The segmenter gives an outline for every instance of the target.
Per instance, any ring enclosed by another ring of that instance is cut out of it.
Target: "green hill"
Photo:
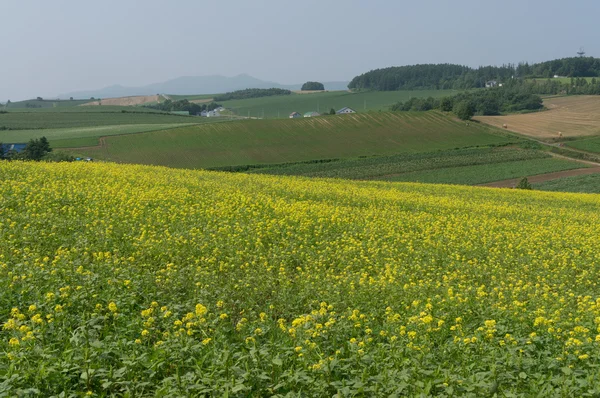
[[[119,162],[161,165],[186,168],[199,168],[251,164],[266,164],[364,156],[427,152],[458,148],[507,144],[516,140],[502,135],[496,129],[474,123],[466,125],[438,112],[418,113],[409,112],[403,113],[376,112],[370,113],[289,120],[249,120],[203,125],[140,134],[106,137],[101,148],[78,151],[78,154]]]
[[[453,90],[418,90],[413,91],[378,92],[374,91],[355,92],[343,91],[332,91],[316,93],[302,94],[294,93],[290,95],[272,96],[240,100],[218,101],[225,107],[232,110],[234,114],[245,117],[262,118],[288,118],[293,111],[303,114],[310,111],[317,111],[321,113],[329,112],[332,108],[336,111],[344,107],[349,107],[360,113],[365,111],[382,110],[388,111],[391,105],[399,101],[405,101],[414,97],[441,97],[456,94]]]

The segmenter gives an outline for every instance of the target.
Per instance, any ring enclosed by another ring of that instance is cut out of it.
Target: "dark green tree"
[[[304,83],[301,88],[302,91],[322,91],[325,89],[323,84],[319,82],[307,81],[309,82]]]
[[[329,112],[330,115],[335,115],[336,113],[335,109],[333,108],[331,108]]]
[[[531,184],[529,183],[527,178],[525,177],[523,177],[520,181],[515,187],[516,189],[531,190],[533,189]]]
[[[459,102],[454,106],[453,111],[456,115],[458,117],[462,120],[470,120],[474,114],[474,108],[470,101],[464,100]]]
[[[39,139],[31,139],[27,144],[22,154],[23,159],[28,160],[40,161],[46,154],[52,151],[52,150],[46,137],[42,137]]]

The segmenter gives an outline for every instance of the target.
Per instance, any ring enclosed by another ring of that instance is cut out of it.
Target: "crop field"
[[[407,153],[427,152],[465,147],[500,145],[516,142],[518,138],[504,136],[484,125],[472,124],[468,126],[439,113],[400,113],[382,112],[290,120],[249,120],[203,125],[142,134],[107,137],[102,147],[87,149],[80,154],[118,162],[149,164],[186,168],[202,168],[223,166],[293,162],[310,160]]]
[[[336,111],[344,107],[350,107],[359,112],[378,110],[388,110],[391,105],[399,101],[405,101],[412,97],[437,97],[453,95],[458,92],[451,90],[417,90],[409,91],[378,92],[374,91],[362,92],[332,91],[310,94],[294,94],[290,95],[255,98],[251,99],[223,101],[222,106],[231,109],[239,116],[266,118],[288,118],[291,113],[296,111],[302,114],[310,111],[329,112],[332,107]]]
[[[411,172],[394,175],[380,179],[391,181],[398,181],[432,183],[455,184],[474,185],[516,178],[530,177],[536,175],[572,169],[579,169],[588,167],[579,163],[569,160],[553,158],[542,158],[536,159],[476,165],[451,167],[446,168]]]
[[[41,101],[33,99],[35,100],[28,100],[16,102],[12,102],[5,108],[9,110],[16,109],[34,109],[57,108],[65,108],[74,107],[90,102],[90,100],[43,100]],[[28,106],[36,107],[34,108],[29,108]]]
[[[506,123],[509,130],[538,139],[548,141],[557,141],[560,131],[565,138],[596,135],[600,135],[600,96],[570,96],[545,99],[543,104],[550,110],[533,113],[501,116],[479,116],[474,119],[500,128]]]
[[[4,396],[49,396],[87,394],[91,396],[326,396],[597,396],[600,392],[600,288],[596,276],[600,271],[600,196],[406,183],[367,182],[224,173],[109,164],[0,162],[0,393]]]
[[[537,78],[525,79],[528,81],[534,81],[536,82],[543,83],[549,80],[558,82],[563,83],[570,83],[572,78],[568,77],[552,78],[554,77],[550,78]],[[591,83],[594,78],[592,77],[586,77],[582,79],[586,79],[588,83]],[[598,80],[598,78],[595,79]]]
[[[192,123],[198,120],[199,118],[174,115],[159,113],[139,112],[84,112],[78,111],[76,112],[16,112],[0,113],[0,126],[12,130],[54,129],[107,126],[112,125],[153,124],[163,124]],[[100,108],[102,107],[85,107],[87,109]]]
[[[445,183],[458,183],[470,185],[511,178],[514,173],[521,177],[539,173],[583,167],[581,163],[553,159],[545,152],[509,147],[481,148],[386,156],[352,159],[345,159],[317,162],[288,164],[260,167],[238,170],[250,173],[281,175],[294,175],[314,177],[325,177],[368,180],[417,181],[422,178],[428,182]],[[471,170],[477,170],[477,173],[466,173]]]
[[[536,184],[533,184],[533,188],[537,190],[566,192],[585,193],[591,193],[600,194],[600,174],[593,174],[591,175],[573,176],[554,180]]]

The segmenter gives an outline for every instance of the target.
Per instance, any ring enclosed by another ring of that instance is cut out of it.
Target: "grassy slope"
[[[550,191],[572,192],[577,193],[600,193],[600,174],[593,174],[591,175],[587,175],[568,177],[536,184],[532,187],[537,190]]]
[[[197,126],[135,135],[108,137],[106,141],[107,147],[100,150],[87,150],[80,154],[122,162],[164,165],[176,167],[193,168],[248,164],[261,164],[291,162],[320,159],[356,157],[363,155],[389,155],[403,153],[414,153],[468,147],[506,144],[517,139],[494,134],[497,130],[475,124],[469,126],[438,113],[394,113],[387,112],[287,120],[253,120]]]
[[[354,93],[346,91],[337,91],[309,94],[295,94],[284,96],[265,97],[242,100],[233,100],[220,102],[223,106],[234,110],[238,116],[262,117],[264,112],[264,118],[287,118],[289,114],[295,111],[302,113],[318,110],[322,113],[328,112],[332,108],[338,110],[346,106],[350,107],[359,112],[364,112],[366,103],[366,110],[388,110],[389,106],[399,101],[405,101],[412,97],[425,97],[432,96],[437,97],[455,94],[457,92],[450,90],[419,90],[411,91],[378,92],[374,91]]]

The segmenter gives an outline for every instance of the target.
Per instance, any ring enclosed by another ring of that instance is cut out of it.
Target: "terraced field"
[[[103,147],[85,149],[75,153],[118,162],[149,164],[188,168],[201,168],[250,164],[263,164],[364,156],[417,153],[458,148],[507,144],[519,141],[518,138],[504,136],[501,132],[482,125],[466,124],[436,112],[422,113],[399,113],[383,112],[290,120],[251,120],[195,126],[141,134],[106,137]]]
[[[538,139],[548,141],[555,141],[559,139],[559,132],[566,138],[571,138],[585,136],[600,135],[600,96],[568,96],[545,99],[544,104],[549,110],[534,113],[500,116],[485,116],[475,117],[476,120],[501,128],[505,123],[509,130]]]

